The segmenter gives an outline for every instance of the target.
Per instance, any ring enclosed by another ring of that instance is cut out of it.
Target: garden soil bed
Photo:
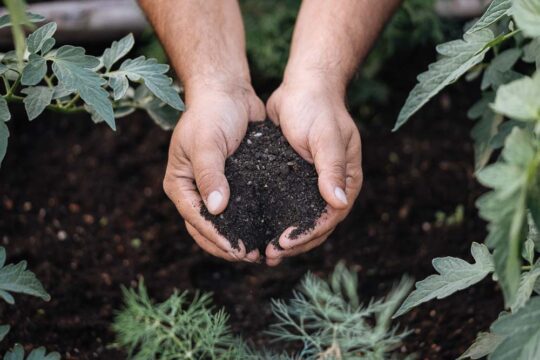
[[[1,320],[14,328],[0,347],[2,354],[15,341],[31,346],[45,345],[49,350],[57,350],[67,359],[124,359],[126,355],[110,346],[115,341],[110,325],[116,310],[122,305],[120,285],[133,285],[143,276],[153,298],[164,300],[175,288],[213,291],[216,304],[229,310],[233,330],[260,344],[267,344],[267,337],[261,332],[271,321],[269,302],[273,298],[287,298],[307,270],[325,277],[342,258],[357,271],[364,300],[383,294],[405,273],[420,279],[433,272],[430,261],[433,257],[451,255],[470,259],[469,249],[471,241],[482,241],[486,230],[474,211],[474,201],[482,191],[473,178],[472,149],[468,135],[471,124],[464,116],[465,107],[453,105],[445,94],[400,132],[390,133],[395,113],[381,114],[380,120],[362,124],[365,183],[355,209],[325,244],[310,253],[290,259],[275,269],[260,265],[226,263],[203,253],[189,237],[173,205],[163,193],[162,186],[169,136],[140,114],[121,120],[116,134],[104,126],[96,126],[86,119],[66,119],[50,114],[31,123],[16,118],[10,124],[12,134],[7,157],[0,172],[0,244],[6,247],[10,263],[26,259],[53,298],[48,303],[25,296],[16,296],[17,306],[0,305]],[[444,300],[426,303],[398,320],[412,331],[401,350],[405,353],[416,352],[421,359],[452,359],[465,350],[479,330],[486,330],[502,308],[501,297],[493,282],[486,280],[479,285]],[[435,218],[437,210],[451,214],[459,204],[465,207],[464,222],[453,226],[436,225]]]

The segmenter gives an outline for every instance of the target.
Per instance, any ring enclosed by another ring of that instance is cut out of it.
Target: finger
[[[268,116],[268,117],[272,122],[278,126],[280,125],[279,116],[278,106],[279,102],[279,93],[276,92],[271,96],[267,102],[266,108],[266,112]]]
[[[267,258],[266,261],[267,266],[274,267],[278,265],[282,262],[283,259],[281,258]]]
[[[258,249],[254,250],[253,250],[247,254],[244,260],[250,262],[258,262],[260,259],[260,253]]]
[[[186,228],[191,236],[193,237],[196,242],[203,250],[212,255],[229,261],[237,261],[239,260],[233,253],[229,253],[224,251],[218,247],[212,242],[203,236],[190,224],[186,221]]]
[[[224,211],[229,200],[230,192],[228,183],[224,173],[226,154],[226,144],[224,143],[222,149],[213,138],[206,141],[201,139],[201,145],[197,146],[190,159],[192,164],[195,181],[201,197],[209,212],[214,215],[217,215]]]
[[[330,235],[334,229],[326,233],[319,237],[315,238],[307,243],[287,250],[281,250],[272,245],[271,247],[267,248],[266,254],[267,258],[267,265],[269,261],[273,264],[276,260],[285,258],[295,256],[299,254],[307,252],[311,250],[316,247],[320,246]]]
[[[190,176],[174,178],[169,172],[165,175],[164,185],[164,189],[169,198],[173,201],[177,209],[186,222],[190,223],[199,233],[226,253],[234,253],[237,257],[242,258],[245,256],[245,249],[242,244],[236,249],[231,246],[230,242],[218,233],[212,224],[200,215],[201,198]]]
[[[318,182],[319,190],[324,200],[335,209],[346,209],[349,203],[345,190],[346,186],[345,175],[346,177],[346,146],[340,132],[334,129],[321,131],[319,136],[310,144],[310,148],[318,175]]]
[[[293,238],[290,235],[294,228],[289,228],[280,236],[279,243],[281,247],[285,250],[300,246],[313,240],[333,230],[337,225],[346,215],[346,211],[333,209],[328,206],[326,210],[317,221],[314,228]]]

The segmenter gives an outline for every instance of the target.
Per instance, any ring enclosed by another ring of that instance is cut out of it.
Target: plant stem
[[[65,108],[71,108],[80,98],[80,94],[77,93],[72,99],[63,106]]]
[[[9,90],[7,94],[6,94],[8,97],[14,94],[18,87],[20,83],[21,79],[22,76],[20,74],[17,79],[13,85]]]

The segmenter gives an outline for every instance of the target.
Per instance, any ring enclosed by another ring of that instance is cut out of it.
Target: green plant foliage
[[[16,344],[13,349],[9,351],[4,355],[3,360],[60,360],[60,354],[55,352],[47,354],[45,348],[41,347],[33,350],[29,353],[27,357],[25,357],[25,353],[23,348],[20,344]]]
[[[531,182],[538,174],[540,159],[537,154],[539,150],[537,142],[524,130],[515,128],[506,140],[501,161],[487,167],[478,173],[478,180],[485,186],[493,188],[493,191],[489,192],[477,200],[480,216],[489,222],[488,228],[489,232],[486,242],[489,246],[495,249],[493,255],[496,272],[504,294],[507,306],[513,302],[520,282],[521,264],[521,251],[522,245],[525,240],[523,234],[526,233],[527,215],[528,190]]]
[[[540,37],[540,2],[537,0],[514,0],[512,8],[512,12],[515,20],[519,28],[521,28],[526,35],[530,37]]]
[[[0,325],[0,343],[4,338],[4,337],[8,334],[10,330],[10,326],[8,325]]]
[[[66,45],[53,49],[55,44],[54,35],[58,26],[54,23],[49,23],[40,27],[28,36],[23,49],[29,55],[22,59],[22,66],[18,64],[18,58],[12,53],[0,54],[0,77],[3,82],[4,94],[0,93],[0,163],[5,154],[9,132],[4,122],[10,119],[8,102],[23,102],[29,119],[34,121],[45,109],[66,113],[89,112],[95,122],[106,122],[112,129],[116,128],[115,119],[125,116],[138,109],[145,110],[156,123],[166,129],[174,127],[184,106],[178,94],[179,89],[172,84],[172,79],[165,74],[170,70],[168,65],[158,64],[156,60],[139,57],[135,59],[123,59],[131,50],[134,45],[133,35],[129,35],[112,43],[111,47],[106,49],[101,57],[89,56],[84,48]],[[3,23],[7,24],[10,18],[4,18]]]
[[[455,81],[472,68],[483,60],[489,48],[486,48],[486,44],[493,40],[494,36],[491,30],[487,29],[483,29],[476,32],[465,34],[463,40],[457,40],[437,46],[437,51],[442,57],[440,60],[430,66],[428,71],[418,76],[418,83],[409,95],[398,117],[394,130],[396,130],[400,127],[416,112],[444,88]]]
[[[343,263],[339,263],[329,281],[326,282],[310,274],[305,277],[300,286],[299,290],[294,292],[293,299],[288,302],[274,299],[272,309],[278,320],[268,333],[278,341],[301,341],[304,347],[298,356],[303,359],[325,359],[344,358],[386,359],[400,344],[407,332],[398,332],[396,328],[391,328],[390,319],[411,288],[412,282],[406,278],[388,295],[386,299],[372,302],[366,306],[362,305],[358,297],[358,282],[355,274],[348,270]]]
[[[0,298],[10,304],[14,304],[14,297],[9,293],[18,293],[30,295],[38,297],[46,301],[50,300],[50,297],[44,289],[42,285],[32,272],[26,269],[27,265],[25,261],[22,261],[17,264],[5,264],[6,260],[6,253],[4,248],[0,246]]]
[[[141,281],[137,290],[123,289],[125,301],[125,308],[116,318],[113,328],[117,333],[118,344],[128,350],[130,358],[138,360],[148,359],[177,359],[181,358],[192,359],[223,359],[235,342],[227,324],[228,316],[224,311],[213,311],[211,304],[211,297],[207,294],[196,294],[190,299],[187,292],[180,293],[176,292],[166,301],[160,304],[153,304],[144,286]]]
[[[227,323],[228,317],[223,310],[217,311],[210,305],[210,295],[175,293],[163,303],[153,304],[144,286],[141,282],[137,290],[124,290],[125,307],[117,316],[113,327],[117,334],[117,343],[129,351],[131,359],[146,360],[176,359],[271,360],[368,359],[378,360],[394,358],[393,353],[407,332],[400,332],[390,324],[391,317],[412,286],[411,280],[404,279],[384,300],[374,301],[365,306],[361,304],[358,294],[358,278],[340,262],[327,282],[310,274],[306,276],[290,302],[274,300],[272,309],[277,321],[268,333],[277,341],[295,345],[299,340],[305,345],[298,354],[276,353],[265,349],[256,350],[241,339],[233,336]]]
[[[493,31],[497,36],[490,40],[486,38],[484,44],[478,43],[479,51],[472,56],[491,53],[487,58],[471,68],[466,58],[456,65],[469,69],[468,80],[483,74],[481,85],[482,97],[468,112],[468,116],[477,122],[471,133],[475,143],[476,174],[479,182],[491,190],[478,199],[477,204],[480,216],[488,222],[488,234],[485,243],[492,251],[492,262],[493,278],[501,287],[508,313],[504,313],[493,325],[490,333],[480,333],[476,341],[460,358],[478,359],[486,356],[490,359],[540,359],[540,323],[537,318],[540,313],[540,261],[537,256],[540,251],[540,239],[538,233],[540,222],[540,100],[540,32],[540,3],[536,0],[494,0],[486,13],[465,35],[477,34],[482,31]],[[435,88],[439,91],[447,84],[445,79],[433,71],[444,59],[431,66],[429,71],[419,77],[419,83],[413,91],[395,126],[401,126],[423,103],[413,96],[418,88],[425,90]],[[436,284],[438,274],[417,283],[417,288],[404,303],[402,307],[405,311],[433,296],[451,282],[431,288],[427,285]],[[473,270],[469,263],[462,263],[453,268],[448,268],[449,279],[470,269],[472,277],[483,278],[488,272],[480,267]],[[492,159],[495,150],[500,150],[498,158]],[[461,290],[477,281],[457,287]],[[418,292],[424,288],[425,294]]]
[[[397,317],[407,312],[420,304],[436,298],[441,299],[466,288],[481,281],[490,273],[494,271],[493,259],[487,247],[481,244],[473,243],[471,247],[471,253],[476,263],[471,264],[461,259],[453,257],[435,258],[432,263],[439,275],[432,275],[423,280],[416,283],[416,288],[405,300],[394,316]]]
[[[535,297],[528,302],[528,304],[521,308],[515,313],[501,316],[491,327],[491,332],[504,338],[501,344],[495,348],[489,359],[494,360],[504,360],[508,359],[517,360],[523,360],[536,359],[540,358],[540,297]]]

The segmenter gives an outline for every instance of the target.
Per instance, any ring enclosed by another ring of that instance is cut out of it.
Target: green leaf
[[[512,9],[512,13],[517,25],[522,30],[524,34],[530,37],[540,37],[540,2],[537,0],[514,0]]]
[[[480,183],[494,190],[480,197],[477,202],[480,216],[489,222],[488,228],[489,233],[485,243],[494,250],[493,255],[496,273],[504,295],[506,305],[510,307],[517,291],[521,272],[521,250],[524,239],[527,213],[526,208],[528,181],[528,169],[535,153],[535,146],[531,137],[525,130],[514,128],[511,134],[507,137],[500,161],[487,167],[478,173],[477,177]]]
[[[7,352],[4,356],[4,360],[60,360],[61,358],[60,354],[56,352],[51,353],[47,354],[46,349],[42,347],[32,350],[26,359],[24,349],[20,344],[16,344],[13,349]]]
[[[27,37],[27,47],[28,51],[32,54],[39,52],[42,48],[46,41],[52,37],[56,31],[57,27],[56,23],[51,22],[39,28]]]
[[[530,299],[534,289],[535,284],[537,280],[540,276],[540,264],[537,263],[531,270],[522,274],[518,290],[515,297],[514,301],[511,305],[511,310],[513,314],[515,312],[524,306]]]
[[[470,34],[483,29],[493,24],[509,13],[512,6],[512,0],[493,0],[482,17],[466,32]]]
[[[114,41],[110,47],[105,50],[102,56],[102,61],[107,71],[110,71],[111,67],[119,60],[130,52],[134,45],[134,38],[132,34],[128,34],[128,35],[118,41]]]
[[[0,342],[2,341],[9,332],[10,330],[10,326],[8,325],[0,325]]]
[[[433,97],[450,84],[454,82],[465,73],[484,59],[485,55],[489,49],[485,47],[494,37],[492,32],[488,29],[484,29],[469,34],[465,34],[463,40],[457,40],[438,46],[437,50],[443,57],[438,61],[430,65],[428,71],[421,74],[417,77],[419,82],[411,92],[399,115],[395,126],[394,131],[400,127],[415,113]]]
[[[494,351],[489,358],[492,360],[532,360],[540,358],[540,297],[533,298],[523,307],[516,313],[504,316],[498,319],[491,327],[492,332],[505,338],[501,344]]]
[[[54,62],[52,68],[59,81],[65,88],[72,89],[76,89],[84,102],[96,112],[114,130],[116,129],[112,104],[107,91],[101,87],[105,81],[100,78],[98,74],[91,70],[99,65],[99,59],[85,54],[85,49],[78,47],[69,46],[65,45],[58,49],[56,53],[51,59]]]
[[[119,77],[111,77],[109,81],[109,85],[113,90],[113,96],[115,101],[119,100],[124,97],[129,87],[129,83],[127,78],[125,77],[117,76]]]
[[[43,16],[29,12],[26,12],[27,20],[33,23],[44,21],[46,19]],[[9,14],[10,13],[0,16],[0,29],[12,25],[11,21],[11,17]]]
[[[136,82],[142,81],[149,90],[157,97],[172,107],[180,111],[184,111],[184,105],[177,92],[172,86],[172,79],[165,75],[169,69],[169,65],[160,64],[154,59],[147,59],[143,56],[133,59],[128,59],[123,62],[118,70],[110,73],[110,77],[126,77],[130,80]]]
[[[469,358],[476,360],[476,359],[480,359],[492,353],[497,346],[504,340],[504,337],[492,333],[484,332],[480,332],[474,342],[457,360]]]
[[[494,150],[492,143],[499,130],[499,125],[503,122],[503,117],[493,112],[489,106],[489,105],[494,99],[495,94],[492,91],[484,94],[482,99],[471,108],[468,113],[469,118],[473,119],[480,118],[471,131],[471,136],[474,140],[475,160],[475,170],[478,171],[485,167],[485,166],[489,161]]]
[[[43,44],[41,50],[41,54],[44,55],[48,53],[54,46],[56,42],[57,41],[53,38],[48,38],[50,39],[46,39]]]
[[[495,111],[516,120],[525,121],[533,121],[540,120],[540,103],[538,100],[540,97],[540,71],[537,71],[532,78],[528,77],[524,77],[520,79],[499,87],[496,97],[495,102],[492,107]]]
[[[435,258],[432,263],[439,275],[432,275],[423,280],[416,283],[416,289],[405,300],[394,316],[395,317],[402,315],[418,305],[436,298],[441,299],[479,282],[494,269],[492,257],[486,246],[478,243],[473,243],[471,247],[471,253],[476,263],[471,264],[461,259],[453,257]]]
[[[513,48],[504,51],[494,58],[484,73],[480,89],[485,90],[492,86],[496,88],[501,85],[513,80],[517,73],[509,72],[520,58],[522,54],[522,50],[518,48]]]
[[[523,61],[529,63],[535,63],[537,69],[540,69],[540,37],[534,39],[528,44],[524,47],[524,52]]]
[[[6,153],[8,144],[9,132],[7,125],[2,121],[0,121],[0,167],[1,165]],[[0,107],[1,109],[2,100],[6,101],[4,99],[0,97]]]
[[[527,241],[531,241],[534,245],[536,251],[540,253],[540,230],[539,232],[538,227],[535,223],[531,214],[529,214],[528,219],[529,230],[527,236]]]
[[[0,123],[4,122],[8,122],[11,118],[11,115],[9,111],[8,105],[6,100],[4,97],[0,96]]]
[[[43,79],[46,74],[47,70],[47,66],[45,58],[39,55],[35,54],[30,54],[28,63],[24,68],[22,73],[21,82],[23,85],[30,86],[37,85]]]
[[[9,68],[5,65],[1,63],[0,64],[0,75],[4,74]]]
[[[144,108],[155,123],[165,130],[169,130],[173,129],[176,125],[180,117],[180,112],[168,105],[162,102],[158,99],[154,99],[147,103]]]
[[[28,95],[23,100],[26,111],[28,115],[28,119],[31,121],[38,117],[45,109],[51,102],[53,97],[54,89],[48,87],[42,86],[24,88],[21,92]]]
[[[10,304],[14,304],[14,300],[9,292],[25,294],[39,297],[46,301],[50,300],[50,296],[44,289],[42,285],[33,273],[26,269],[26,262],[22,261],[15,265],[13,264],[4,265],[5,257],[5,249],[0,247],[0,258],[4,258],[4,261],[0,261],[1,266],[0,269],[0,297]]]

